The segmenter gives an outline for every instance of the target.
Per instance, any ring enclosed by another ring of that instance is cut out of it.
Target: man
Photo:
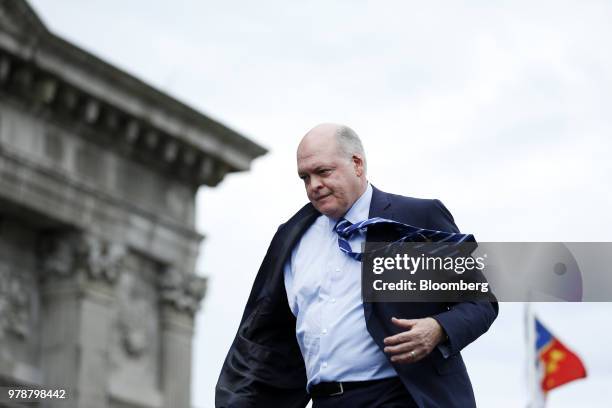
[[[431,230],[458,232],[451,215],[440,201],[410,198],[384,193],[368,183],[366,176],[366,159],[359,137],[349,127],[322,123],[304,136],[297,150],[298,175],[304,182],[309,203],[278,229],[258,272],[235,339],[226,358],[217,386],[216,407],[304,407],[312,396],[314,408],[335,407],[475,407],[472,387],[459,351],[486,331],[497,316],[497,304],[488,302],[442,303],[362,303],[360,263],[340,250],[336,226],[341,222],[355,223],[373,217],[380,217]],[[356,234],[348,239],[353,252],[364,242],[380,242],[388,239],[383,232],[372,229],[365,234]]]

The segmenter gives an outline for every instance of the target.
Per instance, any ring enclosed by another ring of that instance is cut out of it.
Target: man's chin
[[[313,205],[317,211],[331,218],[336,219],[341,218],[342,214],[341,210],[334,206],[329,206],[331,205],[318,203],[314,202]]]

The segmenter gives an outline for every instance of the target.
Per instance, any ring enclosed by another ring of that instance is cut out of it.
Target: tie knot
[[[350,234],[349,228],[353,225],[352,223],[347,220],[343,218],[341,218],[337,223],[335,227],[334,228],[335,232],[340,236],[347,239]]]

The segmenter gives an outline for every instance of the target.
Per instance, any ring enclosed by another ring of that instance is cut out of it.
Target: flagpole
[[[530,408],[539,408],[541,401],[538,397],[539,393],[537,387],[539,387],[536,370],[536,347],[534,315],[531,302],[524,302],[524,309],[525,338],[526,344],[526,369],[528,402],[527,407]]]

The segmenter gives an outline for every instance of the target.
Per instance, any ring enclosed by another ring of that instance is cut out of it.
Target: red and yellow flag
[[[547,392],[557,387],[574,380],[586,377],[586,370],[580,358],[555,337],[542,325],[538,319],[535,319],[536,331],[536,342],[537,370],[541,377],[541,388],[543,392]]]

